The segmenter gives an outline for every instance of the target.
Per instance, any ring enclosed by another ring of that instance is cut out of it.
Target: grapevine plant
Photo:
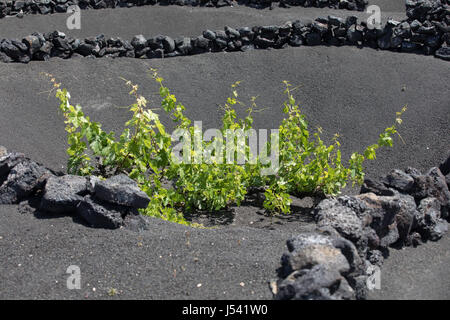
[[[52,75],[48,74],[60,103],[59,108],[65,118],[68,146],[68,173],[80,175],[95,175],[103,178],[124,172],[137,182],[142,190],[148,194],[151,200],[147,208],[142,210],[144,214],[183,224],[191,224],[184,219],[183,212],[195,210],[217,211],[242,202],[251,188],[263,188],[265,197],[264,207],[269,214],[290,213],[290,195],[337,195],[348,182],[361,184],[364,178],[363,161],[376,159],[377,148],[393,145],[393,135],[398,134],[396,126],[402,123],[401,116],[407,107],[396,113],[396,123],[380,134],[377,143],[369,146],[361,153],[353,152],[346,167],[341,158],[340,144],[336,133],[332,145],[326,145],[320,137],[321,129],[311,135],[306,119],[295,100],[291,84],[284,80],[286,99],[283,105],[283,111],[286,116],[279,128],[278,151],[279,165],[271,175],[261,175],[262,169],[268,169],[270,165],[258,156],[251,161],[250,148],[245,144],[238,148],[231,162],[226,157],[225,150],[215,147],[222,144],[228,130],[251,130],[253,122],[252,113],[256,109],[255,97],[251,99],[251,105],[244,118],[238,118],[234,108],[245,105],[238,100],[237,82],[232,85],[232,93],[223,106],[221,135],[205,141],[201,130],[184,115],[185,108],[171,92],[155,69],[151,69],[153,79],[158,84],[162,110],[167,113],[174,122],[177,130],[189,132],[191,137],[198,137],[201,144],[201,149],[210,152],[211,156],[208,161],[195,161],[198,156],[193,148],[183,149],[182,156],[194,161],[180,161],[173,157],[174,143],[172,136],[161,122],[158,114],[148,107],[149,102],[138,91],[138,86],[124,79],[130,90],[129,94],[134,98],[134,103],[128,107],[132,117],[125,124],[125,130],[118,136],[113,132],[104,132],[101,124],[90,119],[79,105],[73,106],[69,103],[70,95]],[[266,150],[272,150],[273,138],[267,143]],[[238,163],[239,156],[244,157],[244,164]],[[243,141],[235,138],[235,144]]]

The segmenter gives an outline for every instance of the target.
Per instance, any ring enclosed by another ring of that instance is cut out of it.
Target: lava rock
[[[386,186],[391,187],[403,193],[408,193],[412,188],[414,184],[414,180],[411,176],[400,170],[394,169],[387,175],[382,180],[382,181]]]
[[[297,35],[293,34],[289,39],[289,45],[295,47],[296,47],[300,46],[304,44],[304,40],[302,36],[301,35]]]
[[[80,44],[77,50],[77,54],[78,53],[84,56],[88,56],[93,54],[95,49],[95,46],[91,44],[83,42],[83,43]]]
[[[193,49],[192,41],[191,38],[187,37],[185,37],[181,39],[181,40],[176,46],[177,51],[184,55],[187,55],[191,53]]]
[[[436,241],[440,239],[448,230],[448,224],[446,220],[441,219],[441,205],[439,200],[431,197],[429,198],[422,199],[418,208],[418,211],[415,217],[415,229],[422,237],[422,239],[427,240]]]
[[[27,47],[31,55],[36,54],[34,53],[38,52],[41,47],[41,43],[40,39],[36,36],[31,35],[26,37],[21,41],[27,46]]]
[[[133,46],[135,50],[140,50],[144,49],[147,45],[147,39],[142,35],[137,35],[133,37],[131,41],[131,45]]]
[[[267,39],[260,36],[257,36],[254,41],[254,44],[258,47],[256,48],[266,49],[274,46],[275,42],[272,40]]]
[[[27,161],[27,159],[24,154],[15,152],[9,153],[7,151],[4,147],[2,150],[3,155],[0,156],[0,181],[8,175],[13,167],[22,162]]]
[[[16,204],[30,196],[34,193],[39,190],[45,185],[46,181],[52,174],[44,167],[32,161],[25,161],[19,163],[12,168],[7,178],[0,187],[0,204]]]
[[[71,213],[76,211],[76,208],[79,202],[83,200],[83,196],[89,192],[88,181],[85,177],[70,175],[66,175],[59,177],[53,176],[48,179],[44,190],[44,194],[41,200],[40,209],[44,211],[58,214],[65,213]]]
[[[283,273],[286,277],[287,276],[296,270],[300,270],[305,268],[309,268],[316,265],[323,265],[330,269],[336,270],[342,273],[348,272],[350,268],[347,260],[340,250],[335,248],[332,244],[331,239],[327,237],[312,233],[313,234],[303,234],[295,238],[288,241],[288,249],[291,251],[282,255],[281,261]]]
[[[308,33],[306,36],[306,42],[307,44],[312,46],[316,45],[320,45],[321,43],[321,37],[320,33],[316,32],[311,32],[313,33]]]
[[[415,201],[412,196],[399,194],[399,209],[395,217],[395,219],[399,235],[399,241],[401,241],[401,244],[406,244],[408,236],[412,229],[414,221],[414,219],[417,214],[417,210]]]
[[[342,205],[338,200],[332,199],[325,199],[318,204],[314,212],[314,216],[317,223],[318,227],[330,226],[337,230],[343,237],[353,241],[356,241],[361,238],[363,228],[362,221],[358,217],[354,211],[349,208]]]
[[[95,185],[94,189],[95,193],[95,198],[111,203],[136,208],[146,208],[151,200],[146,193],[139,189],[137,183],[126,175],[120,174],[107,179],[103,181],[98,181]]]
[[[381,267],[384,261],[384,258],[382,252],[378,250],[372,250],[367,253],[367,258],[370,263],[379,267]]]
[[[445,179],[438,167],[433,167],[424,175],[411,174],[414,180],[414,185],[410,193],[417,201],[427,197],[432,197],[436,198],[440,202],[442,209],[442,217],[446,219],[449,215],[450,205],[450,192]]]
[[[378,196],[372,193],[363,193],[354,197],[365,201],[368,208],[365,212],[370,215],[372,220],[370,224],[370,228],[374,229],[380,239],[380,246],[387,247],[396,242],[399,238],[399,234],[396,222],[396,215],[401,209],[399,197],[393,196]]]
[[[349,286],[347,281],[335,270],[331,270],[322,265],[315,265],[310,269],[306,269],[292,273],[291,275],[277,284],[277,291],[274,297],[277,300],[323,300],[346,299],[351,299],[355,297],[353,289]],[[337,296],[332,295],[338,292]]]
[[[20,47],[18,47],[11,42],[13,41],[7,40],[3,40],[0,46],[0,50],[2,51],[9,57],[15,61],[19,61],[20,59],[24,54],[25,53],[18,48]]]
[[[120,206],[98,201],[94,199],[89,195],[87,195],[80,202],[77,207],[77,214],[81,217],[91,226],[97,228],[114,229],[118,228],[123,225],[123,217],[129,214],[138,214],[134,212],[130,212],[134,209],[128,207]]]
[[[203,50],[208,50],[210,47],[210,40],[209,40],[203,36],[200,36],[193,40],[194,46],[195,48],[199,48]]]
[[[363,32],[359,30],[358,29],[356,25],[353,25],[349,27],[347,31],[347,40],[351,43],[356,44],[363,41]]]
[[[175,42],[171,37],[165,36],[161,39],[161,41],[164,51],[165,54],[170,53],[174,51],[176,47],[175,44]]]
[[[380,196],[394,196],[395,192],[391,189],[387,187],[382,183],[376,180],[365,178],[360,190],[360,193],[373,193]]]
[[[209,30],[205,30],[204,32],[203,30],[203,37],[209,40],[214,40],[216,39],[216,35],[214,31]]]

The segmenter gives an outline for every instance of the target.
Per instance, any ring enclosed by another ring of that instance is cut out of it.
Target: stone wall
[[[432,55],[445,60],[450,60],[450,11],[449,0],[420,1],[408,0],[406,4],[408,18],[403,21],[389,20],[381,29],[370,28],[365,21],[358,21],[357,16],[348,16],[344,19],[334,16],[322,17],[315,20],[298,20],[279,26],[273,25],[236,28],[226,26],[223,31],[206,30],[197,37],[182,37],[173,38],[162,35],[147,38],[139,34],[129,41],[118,38],[107,38],[103,35],[81,39],[74,39],[58,31],[42,34],[37,32],[22,39],[1,39],[0,44],[0,61],[28,63],[33,60],[47,60],[53,57],[68,58],[80,56],[99,58],[103,57],[155,58],[163,58],[211,52],[232,51],[245,51],[253,49],[261,49],[325,45],[340,46],[344,45],[365,46],[377,49]]]
[[[285,7],[293,6],[314,7],[322,8],[326,7],[338,9],[356,10],[363,11],[367,4],[366,0],[284,0],[186,0],[0,0],[0,18],[8,16],[17,16],[21,17],[25,14],[40,14],[63,13],[72,5],[77,5],[82,9],[94,9],[115,8],[154,5],[170,5],[189,6],[220,7],[236,5],[243,5],[258,8],[264,8],[276,6]]]
[[[389,255],[389,247],[416,246],[425,241],[438,241],[448,230],[448,222],[450,218],[450,156],[438,167],[431,168],[428,172],[422,173],[412,167],[404,170],[395,170],[378,180],[365,180],[359,195],[325,199],[315,208],[314,216],[317,223],[317,232],[301,234],[287,241],[288,252],[282,255],[278,281],[270,282],[275,299],[365,299],[367,292],[367,281],[371,271],[381,267],[385,258]]]
[[[113,229],[124,227],[137,231],[147,229],[147,218],[139,214],[138,209],[147,207],[150,198],[138,187],[137,183],[124,174],[115,175],[105,180],[101,180],[94,176],[86,177],[71,175],[64,175],[56,173],[29,159],[24,154],[13,152],[8,152],[5,148],[0,146],[0,204],[20,204],[26,206],[30,203],[36,204],[33,210],[50,215],[66,214],[75,215],[91,227]]]

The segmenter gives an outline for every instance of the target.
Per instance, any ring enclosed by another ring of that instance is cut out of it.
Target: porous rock
[[[77,207],[77,214],[81,217],[91,226],[96,228],[115,229],[120,227],[123,223],[123,217],[130,214],[137,214],[135,209],[128,207],[116,205],[96,200],[89,195],[87,195],[80,202]]]
[[[39,190],[44,186],[46,181],[52,174],[44,167],[32,161],[22,161],[15,165],[10,171],[6,179],[0,187],[0,204],[16,204]]]
[[[414,184],[414,179],[408,174],[400,170],[396,169],[394,169],[387,175],[382,179],[382,181],[386,186],[391,187],[399,191],[404,193],[408,193],[412,188]]]
[[[53,213],[70,213],[75,211],[78,204],[88,192],[88,181],[85,177],[70,175],[66,175],[59,177],[53,176],[48,179],[44,190],[44,194],[41,201],[40,208],[41,210]]]
[[[293,273],[281,281],[277,285],[277,292],[274,298],[278,300],[326,300],[349,299],[354,299],[355,295],[353,290],[348,284],[344,277],[339,274],[336,270],[331,270],[322,265],[316,265],[309,269],[304,269]]]
[[[136,208],[146,208],[150,200],[147,194],[138,187],[137,183],[126,175],[121,174],[112,177],[105,180],[99,181],[95,184],[94,190],[95,194],[95,198],[111,203]]]
[[[430,197],[421,200],[417,213],[415,217],[415,223],[414,230],[418,232],[422,237],[422,239],[435,241],[441,238],[448,230],[448,223],[441,218],[441,205],[438,199]]]
[[[362,235],[363,226],[361,221],[353,210],[340,204],[338,200],[334,199],[325,199],[319,203],[315,210],[314,214],[318,227],[326,226],[330,226],[337,230],[343,237],[353,240],[358,240]]]

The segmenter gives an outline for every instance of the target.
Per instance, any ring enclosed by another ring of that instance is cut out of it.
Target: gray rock
[[[95,46],[91,44],[82,42],[84,43],[82,43],[80,44],[77,50],[77,54],[78,53],[84,56],[88,56],[92,54],[93,54],[94,50],[95,50]]]
[[[417,215],[416,204],[414,199],[412,196],[399,194],[399,209],[395,217],[396,222],[400,240],[404,243],[407,241],[407,238],[412,229],[414,221],[414,217]]]
[[[164,36],[161,41],[164,51],[165,54],[170,53],[174,51],[176,46],[175,47],[175,42],[171,37],[165,36]]]
[[[379,48],[383,50],[387,50],[387,49],[391,48],[391,35],[390,33],[386,33],[377,39],[377,44]]]
[[[363,33],[359,30],[358,30],[356,25],[353,25],[349,27],[347,31],[347,40],[351,43],[356,44],[363,41]]]
[[[209,30],[205,30],[203,33],[203,37],[204,37],[209,40],[214,40],[216,39],[216,35],[214,31]]]
[[[306,247],[312,245],[332,245],[332,238],[328,235],[316,233],[303,233],[296,236],[288,240],[287,240],[286,244],[289,251],[290,252],[301,250]],[[325,229],[324,227],[320,229]]]
[[[142,35],[137,35],[133,37],[131,41],[131,45],[133,46],[135,50],[140,50],[144,49],[147,45],[147,39]]]
[[[327,24],[316,21],[314,21],[311,27],[313,31],[317,32],[321,35],[325,34],[328,30],[328,26]]]
[[[378,250],[372,250],[367,253],[367,257],[369,261],[372,265],[377,265],[375,266],[381,267],[384,261],[384,258],[382,252]]]
[[[13,60],[18,61],[21,57],[25,55],[23,50],[22,52],[18,46],[14,45],[20,41],[14,39],[12,40],[5,40],[1,43],[0,48],[1,52],[2,51]]]
[[[38,37],[36,36],[31,35],[26,37],[22,40],[22,41],[27,47],[31,55],[32,55],[37,52],[38,52],[41,47],[41,43]]]
[[[121,174],[105,180],[96,182],[94,189],[95,193],[95,198],[111,203],[136,208],[146,208],[151,200],[146,193],[139,189],[137,183],[126,175]]]
[[[437,199],[441,203],[442,217],[446,219],[449,215],[450,205],[450,192],[446,182],[445,178],[437,167],[433,167],[424,175],[411,175],[414,179],[414,185],[412,190],[410,193],[417,201],[427,197],[433,197]]]
[[[364,179],[364,181],[361,187],[360,193],[373,193],[380,196],[394,196],[395,192],[391,189],[387,187],[382,183],[378,181],[370,179]]]
[[[304,41],[302,36],[301,35],[297,35],[293,34],[295,35],[290,36],[289,41],[289,45],[295,47],[297,47],[303,45]]]
[[[123,223],[123,217],[128,215],[138,214],[132,208],[116,205],[111,204],[95,200],[90,195],[86,195],[83,199],[77,206],[77,214],[81,217],[91,226],[96,228],[115,229],[120,227]]]
[[[350,285],[353,289],[354,290],[356,299],[361,300],[366,299],[367,297],[367,293],[368,289],[367,286],[367,281],[368,277],[364,274],[353,278],[349,278],[348,281]]]
[[[227,26],[224,27],[225,31],[230,38],[231,39],[239,39],[241,36],[240,32],[237,30],[231,27]]]
[[[7,175],[8,175],[12,168],[18,164],[27,160],[24,154],[20,153],[13,152],[13,153],[7,153],[2,156],[0,156],[0,182],[2,178],[3,177]],[[2,151],[3,153],[6,151]]]
[[[93,175],[91,176],[86,177],[87,181],[87,186],[88,192],[93,194],[95,191],[95,186],[98,182],[103,181],[98,177]]]
[[[375,249],[379,247],[380,245],[380,239],[375,230],[369,227],[365,227],[363,231],[364,232],[364,236],[367,240],[367,243],[368,249]]]
[[[413,246],[415,247],[421,244],[422,240],[422,239],[421,235],[417,232],[412,232],[408,237],[406,244],[408,246]]]
[[[396,221],[394,223],[388,226],[387,233],[386,233],[381,237],[380,238],[380,247],[385,248],[387,248],[398,241],[400,237],[398,229],[396,225]]]
[[[421,171],[415,168],[411,167],[407,167],[405,170],[405,174],[406,173],[412,176],[415,175],[422,175]]]
[[[314,215],[317,223],[319,227],[326,226],[330,226],[337,230],[343,237],[353,241],[357,240],[362,237],[363,224],[354,211],[349,208],[342,205],[338,200],[332,199],[325,199],[319,203],[315,210]]]
[[[196,48],[199,48],[205,50],[209,49],[210,45],[210,40],[207,39],[203,36],[199,36],[193,41]]]
[[[350,241],[346,239],[339,236],[340,237],[332,237],[332,245],[341,251],[342,255],[344,255],[350,267],[347,273],[345,273],[346,278],[353,277],[360,274],[364,273],[365,269],[364,261],[361,258],[355,245]]]
[[[413,52],[421,47],[419,46],[421,45],[417,45],[416,43],[405,41],[404,40],[401,44],[401,51],[404,52]]]
[[[5,53],[1,51],[0,52],[0,61],[5,63],[9,63],[13,62],[13,59],[10,57]]]
[[[264,49],[269,48],[274,46],[275,42],[272,40],[264,38],[260,36],[257,36],[254,41],[254,44],[259,48]]]
[[[323,265],[330,269],[335,270],[341,273],[345,273],[349,271],[350,267],[347,260],[340,250],[335,248],[332,244],[318,244],[314,234],[312,234],[310,239],[311,243],[304,243],[301,247],[297,246],[296,250],[283,254],[281,262],[283,273],[286,276],[297,270],[301,270],[307,268],[317,265]]]
[[[31,195],[44,186],[46,181],[52,174],[47,169],[36,163],[31,161],[26,161],[19,163],[12,168],[7,178],[0,187],[0,204],[16,204]]]
[[[436,241],[442,237],[448,230],[448,226],[447,221],[441,219],[441,205],[439,200],[431,197],[429,198],[422,199],[418,208],[418,211],[415,217],[415,223],[414,230],[418,232],[422,237],[422,239]]]
[[[404,193],[408,193],[412,188],[414,184],[414,179],[408,174],[400,170],[396,169],[393,169],[387,176],[382,179],[382,182],[389,187],[395,188],[397,190]]]
[[[410,27],[412,31],[416,31],[423,25],[417,20],[415,20],[410,23]]]
[[[380,240],[380,246],[386,247],[394,243],[398,240],[399,236],[396,223],[396,215],[400,210],[400,200],[398,196],[379,196],[372,193],[366,193],[355,196],[355,197],[365,201],[368,208],[366,213],[371,215],[372,220],[369,226],[374,229]]]
[[[345,24],[345,20],[339,17],[333,16],[328,16],[328,20],[331,25],[336,26],[340,26],[344,24]]]
[[[435,57],[448,61],[450,61],[450,47],[442,47],[435,51]]]
[[[315,45],[320,45],[321,43],[321,37],[320,33],[316,32],[311,32],[306,35],[306,42],[307,44],[312,46]]]
[[[187,37],[184,37],[180,42],[180,43],[176,45],[176,48],[181,54],[186,55],[190,54],[192,52],[193,48],[191,38]]]
[[[369,225],[371,221],[370,216],[368,217],[365,213],[368,208],[366,203],[362,200],[358,198],[352,196],[348,196],[344,195],[346,196],[341,196],[336,199],[344,206],[349,208],[353,210],[362,221],[363,223],[363,227]]]
[[[322,265],[316,265],[310,269],[307,269],[295,272],[285,279],[279,282],[277,286],[277,292],[274,298],[278,300],[323,300],[342,299],[344,295],[348,299],[354,298],[354,292],[342,276],[335,270],[330,270]],[[333,296],[334,292],[339,292],[339,296]],[[344,294],[341,292],[343,291],[347,292]],[[342,283],[343,287],[340,288]]]
[[[346,26],[349,27],[356,24],[358,19],[356,16],[347,16],[345,22]]]
[[[83,196],[89,192],[88,185],[88,181],[85,177],[69,175],[59,177],[53,176],[48,179],[44,190],[44,194],[41,200],[40,209],[52,213],[71,213],[76,211],[76,208],[79,202],[83,200]]]

